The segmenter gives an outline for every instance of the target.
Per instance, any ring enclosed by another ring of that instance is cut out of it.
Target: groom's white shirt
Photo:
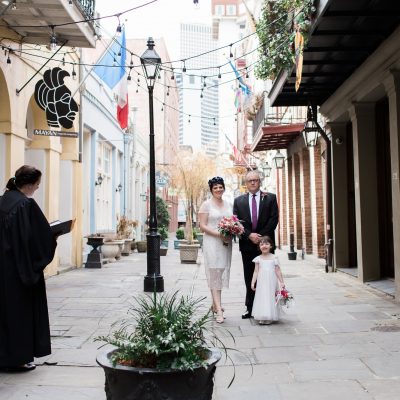
[[[248,195],[248,200],[250,212],[251,219],[251,221],[253,217],[252,212],[252,204],[253,194],[249,192]],[[257,213],[259,212],[260,198],[261,192],[260,190],[254,195],[256,195],[255,200],[256,198],[257,209]],[[258,216],[257,214],[257,218],[258,220]]]

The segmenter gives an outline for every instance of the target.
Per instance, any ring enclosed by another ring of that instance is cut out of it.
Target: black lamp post
[[[147,274],[144,279],[144,292],[164,292],[164,280],[160,273],[160,236],[157,229],[156,202],[155,167],[155,154],[154,131],[153,98],[154,83],[157,78],[161,62],[161,59],[154,49],[154,40],[150,37],[147,42],[147,49],[141,57],[141,62],[148,89],[149,97],[149,107],[150,129],[149,135],[150,167],[150,205],[149,228],[147,235]]]

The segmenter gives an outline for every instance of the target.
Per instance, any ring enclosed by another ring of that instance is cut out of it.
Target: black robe
[[[43,270],[53,259],[57,243],[46,218],[35,201],[17,190],[6,191],[0,198],[0,367],[21,365],[33,361],[33,357],[41,357],[51,353],[50,333],[45,284]]]

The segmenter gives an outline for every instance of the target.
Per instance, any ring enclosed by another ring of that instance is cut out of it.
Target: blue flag
[[[251,94],[251,90],[249,88],[244,82],[239,72],[231,61],[232,60],[228,60],[237,78],[239,83],[239,87],[240,87],[243,93],[243,94],[247,96]]]
[[[126,45],[125,30],[123,27],[120,40],[115,39],[112,44],[108,49],[101,59],[96,64],[100,64],[94,68],[94,72],[112,89],[116,86],[125,75],[126,57]]]

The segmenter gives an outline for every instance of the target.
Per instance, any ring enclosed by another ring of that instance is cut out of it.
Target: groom
[[[277,225],[279,216],[277,200],[275,194],[260,191],[260,175],[258,171],[249,171],[246,176],[246,181],[247,193],[238,197],[234,201],[233,212],[241,221],[245,229],[239,241],[239,247],[242,257],[244,272],[244,278],[246,286],[246,298],[245,303],[247,310],[242,316],[243,319],[251,318],[255,292],[251,288],[251,282],[255,266],[252,260],[261,253],[258,246],[261,236],[269,236],[275,244],[274,232]]]

